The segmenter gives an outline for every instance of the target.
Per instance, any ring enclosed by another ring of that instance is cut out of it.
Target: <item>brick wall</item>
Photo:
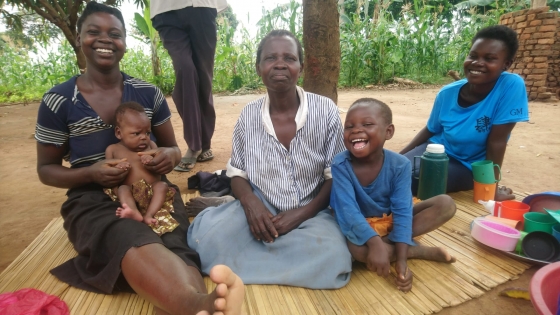
[[[560,99],[560,20],[558,12],[549,12],[549,7],[542,7],[540,8],[523,10],[509,13],[500,17],[500,24],[510,27],[518,33],[519,47],[514,63],[510,69],[524,78],[529,100],[547,100],[551,98],[555,95]]]

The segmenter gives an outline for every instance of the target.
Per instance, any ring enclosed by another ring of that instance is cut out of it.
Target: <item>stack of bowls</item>
[[[521,235],[519,231],[502,223],[490,221],[483,218],[476,218],[473,222],[471,232],[471,236],[478,241],[493,248],[505,251],[513,251]]]
[[[557,230],[558,222],[552,216],[547,213],[535,212],[528,212],[523,215],[524,221],[524,231],[526,234],[521,240],[521,249],[524,255],[531,258],[543,261],[552,262],[560,260],[560,239],[553,235],[553,231]]]

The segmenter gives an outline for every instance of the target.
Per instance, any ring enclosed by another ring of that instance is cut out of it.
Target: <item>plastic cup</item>
[[[558,224],[556,220],[551,216],[547,214],[535,212],[528,212],[523,215],[524,221],[524,231],[530,233],[528,232],[540,231],[545,232],[552,235],[552,227],[557,224]]]
[[[525,213],[529,212],[530,206],[524,203],[517,201],[511,200],[506,201],[497,202],[498,206],[498,213],[499,217],[514,220],[522,221]]]
[[[560,243],[560,224],[557,224],[552,227],[552,234]]]
[[[501,172],[500,168],[498,164],[494,164],[492,160],[484,160],[482,161],[478,161],[471,164],[473,175],[473,179],[477,182],[484,184],[488,184],[495,183],[501,180]],[[494,167],[498,168],[499,177],[497,180],[495,177]]]
[[[495,182],[490,184],[486,184],[475,181],[474,182],[473,199],[476,204],[480,200],[484,201],[493,200],[494,198],[497,183]]]
[[[528,233],[523,231],[520,231],[520,237],[517,243],[515,248],[515,252],[522,254],[523,252],[522,246],[522,242],[525,237]]]

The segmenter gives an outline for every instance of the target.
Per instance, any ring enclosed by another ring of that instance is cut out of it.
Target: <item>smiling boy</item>
[[[393,137],[395,130],[392,120],[392,112],[384,102],[370,98],[365,98],[355,101],[348,111],[344,125],[344,143],[347,150],[335,156],[331,168],[333,179],[330,203],[343,233],[347,239],[348,248],[353,258],[366,264],[368,269],[382,276],[388,276],[391,262],[396,261],[395,269],[397,273],[396,284],[398,289],[406,292],[412,288],[412,272],[408,271],[407,258],[418,258],[451,263],[456,260],[444,249],[436,247],[416,246],[412,238],[436,229],[452,217],[456,209],[453,201],[448,195],[440,195],[421,202],[413,206],[410,185],[411,163],[403,156],[383,148],[385,142]]]

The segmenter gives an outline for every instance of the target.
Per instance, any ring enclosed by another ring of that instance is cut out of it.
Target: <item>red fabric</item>
[[[25,288],[27,289],[21,289],[15,292],[0,294],[0,314],[5,315],[70,315],[69,309],[65,303],[57,297],[35,289]]]

